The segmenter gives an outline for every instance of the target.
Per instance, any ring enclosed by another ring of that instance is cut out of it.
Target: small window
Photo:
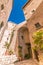
[[[2,28],[4,24],[3,21],[2,21],[0,25],[0,30]]]
[[[36,9],[31,10],[30,14],[31,13],[32,15],[35,11],[35,10]]]
[[[1,10],[5,9],[4,8],[4,4],[1,5]]]
[[[25,39],[23,38],[25,37],[21,36],[22,39]]]
[[[34,13],[36,11],[34,9],[30,12]]]
[[[35,24],[36,28],[40,28],[42,26],[38,23]]]
[[[8,41],[8,38],[7,39]]]

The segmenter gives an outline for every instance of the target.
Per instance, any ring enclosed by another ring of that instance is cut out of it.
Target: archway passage
[[[29,38],[29,35],[28,28],[24,27],[22,28],[20,28],[18,32],[19,32],[18,35],[18,41],[19,51],[21,55],[18,56],[20,56],[24,59],[27,59],[32,58],[32,54],[31,45]]]

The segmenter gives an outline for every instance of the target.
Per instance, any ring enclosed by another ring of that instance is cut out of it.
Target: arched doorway
[[[21,55],[20,55],[23,59],[27,59],[32,58],[32,54],[31,45],[29,38],[29,34],[28,29],[29,28],[23,27],[19,29],[18,32],[18,41],[19,51]]]

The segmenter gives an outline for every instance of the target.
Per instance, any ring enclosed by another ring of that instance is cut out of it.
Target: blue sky
[[[25,19],[25,17],[22,9],[23,5],[29,0],[13,0],[13,4],[12,8],[8,21],[11,21],[17,24],[18,24],[24,21]]]

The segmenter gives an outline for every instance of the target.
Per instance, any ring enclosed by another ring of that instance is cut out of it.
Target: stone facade
[[[12,5],[12,0],[5,0],[7,1],[0,0],[0,27],[2,22],[3,25],[1,29],[0,28],[0,33],[3,33],[1,34],[0,35],[0,42],[2,37],[2,36],[7,25],[7,21],[10,13],[9,11],[11,11]]]
[[[24,15],[25,15],[26,21],[25,21],[17,25],[17,24],[11,23],[11,22],[7,22],[7,19],[8,19],[10,13],[8,12],[11,11],[11,8],[12,8],[12,0],[8,0],[8,1],[7,0],[4,2],[3,0],[0,1],[0,3],[1,3],[0,6],[1,6],[1,4],[4,4],[6,6],[4,7],[5,9],[2,10],[0,8],[1,12],[0,13],[2,12],[3,13],[3,16],[6,16],[1,18],[0,21],[4,23],[4,26],[3,26],[4,28],[3,29],[0,29],[0,34],[1,36],[0,36],[0,43],[2,43],[2,45],[7,43],[6,42],[9,43],[10,42],[10,46],[9,46],[9,49],[8,49],[5,51],[7,55],[7,52],[9,52],[8,50],[13,50],[14,53],[13,54],[15,54],[18,57],[18,59],[20,59],[20,60],[24,60],[24,59],[30,59],[30,58],[36,59],[36,56],[33,50],[34,44],[33,44],[33,38],[32,38],[33,34],[35,32],[41,29],[41,28],[43,28],[43,0],[29,0],[29,2],[25,4],[25,6],[23,7]],[[3,38],[6,36],[6,39],[4,40]],[[5,35],[5,31],[6,33],[8,32],[8,34]],[[9,9],[8,9],[8,6],[9,6]],[[12,33],[13,33],[13,36],[12,36]],[[38,58],[38,55],[37,55],[37,58]],[[6,13],[3,12],[5,11]],[[6,39],[8,40],[6,41]],[[1,1],[3,1],[1,2]],[[0,16],[1,17],[1,15]],[[6,31],[8,31],[6,32]],[[2,47],[4,49],[3,47]],[[8,54],[10,54],[8,53]],[[8,2],[9,1],[9,2]],[[3,6],[3,5],[2,5]],[[1,8],[1,7],[0,7]],[[1,24],[1,23],[0,23]],[[5,54],[5,53],[4,53]]]
[[[23,11],[24,9],[24,13],[27,21],[27,26],[29,33],[29,37],[31,45],[31,49],[32,48],[34,47],[33,40],[32,35],[33,37],[33,33],[43,28],[43,0],[37,0],[39,1],[35,0],[37,1],[34,0],[29,2],[31,3],[29,4],[28,2],[26,6],[25,4]],[[33,58],[36,58],[36,55],[35,55],[33,50],[32,49]],[[37,57],[39,56],[38,54]]]
[[[31,57],[29,58],[33,58],[39,60],[38,57],[39,59],[39,55],[36,55],[35,54],[33,50],[34,45],[33,42],[33,37],[32,39],[33,33],[34,33],[39,30],[43,28],[43,0],[37,0],[39,1],[35,0],[29,0],[31,1],[27,3],[23,8],[26,20],[26,24],[25,24],[21,27],[20,28],[18,31],[18,35],[17,39],[18,43],[17,41],[18,44],[16,45],[22,47],[22,50],[24,51],[20,51],[24,54],[22,54],[23,56],[23,60],[25,56],[27,53],[28,55],[30,53]],[[28,54],[28,50],[28,47],[26,47],[26,42],[28,46],[30,43],[30,48],[31,54],[30,52]],[[20,50],[18,49],[17,49],[18,51]],[[38,52],[36,53],[38,54]],[[27,33],[26,34],[26,32],[27,32]],[[18,54],[18,56],[19,56],[19,55]]]

